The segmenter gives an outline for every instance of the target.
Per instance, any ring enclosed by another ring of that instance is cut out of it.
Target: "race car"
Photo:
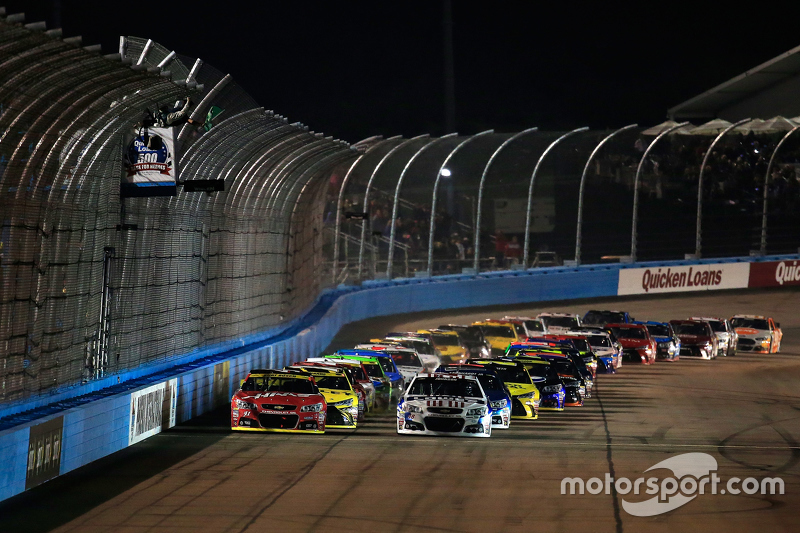
[[[324,397],[318,389],[312,376],[302,372],[259,369],[253,369],[243,381],[240,388],[231,398],[231,429],[237,431],[250,431],[300,433],[325,433],[327,405]]]
[[[419,356],[415,350],[396,345],[388,344],[358,344],[355,349],[378,351],[389,355],[393,360],[398,370],[403,377],[405,383],[408,383],[417,373],[425,371],[423,364]]]
[[[404,387],[404,378],[397,368],[392,358],[389,354],[377,350],[355,349],[350,350],[338,350],[335,355],[357,360],[373,362],[377,362],[380,366],[391,387],[390,398],[390,403],[397,403]]]
[[[736,315],[729,320],[738,336],[738,351],[747,351],[771,353],[778,353],[780,349],[783,334],[779,323],[775,322],[772,317],[768,317],[752,315]]]
[[[374,387],[375,391],[374,407],[378,409],[385,409],[391,404],[392,390],[391,380],[385,373],[378,360],[367,357],[357,357],[351,358],[347,356],[334,354],[324,356],[323,358],[351,364],[357,364],[361,366]]]
[[[431,372],[441,364],[441,360],[438,352],[428,338],[415,332],[406,332],[404,333],[395,332],[387,334],[386,339],[371,339],[369,343],[378,344],[394,343],[400,346],[415,350],[420,358],[426,371]]]
[[[541,319],[521,316],[505,316],[502,320],[518,323],[525,328],[525,336],[529,337],[542,336],[545,332],[545,326]]]
[[[671,325],[668,323],[649,321],[647,322],[633,322],[633,324],[644,325],[656,343],[656,359],[667,361],[679,361],[681,344],[680,338],[676,335]]]
[[[681,342],[680,355],[685,356],[699,357],[702,359],[710,360],[716,358],[718,351],[718,341],[709,324],[705,321],[683,320],[671,320],[670,323]]]
[[[491,368],[484,365],[464,364],[441,365],[435,372],[440,373],[457,373],[467,375],[476,375],[488,399],[491,410],[492,429],[509,429],[511,417],[512,401],[510,393],[502,381]]]
[[[615,323],[625,323],[625,324],[634,322],[635,320],[628,312],[612,310],[590,310],[583,317],[582,322],[584,326],[595,326],[604,327],[608,324]]]
[[[325,398],[327,407],[326,414],[326,426],[330,429],[351,429],[357,427],[358,422],[359,408],[358,404],[359,400],[358,396],[344,371],[339,369],[299,365],[283,369],[287,371],[299,371],[313,376],[319,391]]]
[[[473,437],[490,437],[492,429],[491,410],[489,402],[476,376],[471,375],[444,373],[421,373],[414,378],[397,405],[397,434]]]
[[[645,364],[653,364],[656,359],[656,354],[657,346],[646,327],[642,325],[621,323],[606,324],[606,328],[612,331],[623,348],[623,360]]]
[[[416,332],[422,335],[426,335],[433,345],[439,356],[442,364],[464,362],[469,356],[469,352],[465,346],[460,341],[458,333],[453,331],[436,329],[420,330]]]
[[[288,368],[305,367],[316,369],[328,370],[334,372],[344,372],[348,379],[353,390],[356,394],[358,399],[357,406],[357,419],[360,423],[365,419],[366,413],[370,407],[368,405],[368,398],[366,390],[357,380],[355,367],[350,365],[332,361],[324,362],[306,360],[295,363]]]
[[[438,326],[440,330],[454,331],[458,334],[461,344],[465,346],[469,357],[491,357],[491,344],[485,339],[481,330],[478,326],[449,324]]]
[[[550,362],[539,357],[521,354],[514,359],[523,364],[540,392],[540,410],[564,411],[565,396],[566,395],[564,385],[555,368],[550,363]]]
[[[583,406],[586,395],[586,383],[581,375],[575,362],[571,359],[562,355],[546,354],[537,354],[536,356],[549,362],[554,368],[561,379],[564,386],[565,393],[564,406]]]
[[[523,350],[517,351],[517,355],[540,355],[544,354],[559,355],[566,357],[573,361],[578,372],[581,376],[585,389],[581,395],[585,398],[591,398],[595,376],[593,369],[597,366],[597,359],[591,351],[583,354],[575,348],[575,343],[578,339],[574,337],[547,335],[543,342],[536,338],[529,339],[529,341],[521,346],[526,346]],[[521,345],[511,345],[516,348]],[[508,349],[510,355],[512,350]]]
[[[545,333],[550,334],[563,334],[571,330],[579,329],[581,326],[581,315],[565,313],[548,313],[540,313],[537,317],[543,322],[545,329]]]
[[[511,413],[512,419],[524,419],[533,420],[537,419],[540,402],[540,392],[523,365],[511,359],[505,358],[498,358],[494,359],[469,359],[468,364],[485,365],[493,370],[502,381],[512,396],[512,409]]]
[[[518,336],[513,324],[492,320],[487,320],[473,323],[474,326],[479,326],[485,338],[491,346],[491,355],[494,357],[502,356],[509,344],[520,341],[525,339]]]
[[[718,356],[730,356],[735,355],[738,342],[738,335],[727,319],[711,317],[690,317],[689,320],[699,320],[707,322],[716,336],[718,341]]]
[[[369,376],[362,362],[342,359],[332,359],[325,357],[317,357],[315,358],[309,358],[305,361],[312,363],[321,363],[324,365],[334,365],[338,367],[347,369],[349,377],[358,393],[358,388],[364,391],[365,397],[365,411],[368,412],[372,410],[376,407],[376,388],[374,382]]]
[[[619,360],[622,356],[622,352],[614,344],[610,336],[607,332],[593,329],[585,329],[581,329],[568,332],[567,335],[578,335],[584,337],[588,343],[597,360],[597,372],[604,373],[615,373]]]

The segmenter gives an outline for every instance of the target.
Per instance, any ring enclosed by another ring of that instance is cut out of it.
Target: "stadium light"
[[[451,172],[449,169],[445,168],[444,167],[441,171],[441,176],[444,177],[449,177],[451,176]]]

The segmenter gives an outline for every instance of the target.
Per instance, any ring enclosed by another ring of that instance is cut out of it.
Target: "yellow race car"
[[[491,352],[493,357],[499,357],[504,355],[508,346],[512,343],[525,340],[528,337],[522,337],[518,334],[516,329],[513,324],[503,321],[488,320],[473,323],[472,325],[480,327],[484,337],[491,344]]]
[[[418,330],[418,333],[427,336],[430,340],[434,347],[439,353],[441,364],[458,363],[464,363],[469,355],[468,350],[461,343],[457,332],[453,331],[436,329]]]
[[[468,363],[484,365],[493,369],[509,391],[512,397],[512,404],[511,419],[537,419],[540,401],[540,393],[538,388],[533,382],[524,365],[518,362],[504,359],[470,359]]]
[[[298,365],[289,367],[285,369],[304,372],[312,376],[319,391],[325,399],[327,406],[327,412],[326,429],[351,429],[357,427],[358,417],[358,397],[344,371],[337,371],[307,366]]]

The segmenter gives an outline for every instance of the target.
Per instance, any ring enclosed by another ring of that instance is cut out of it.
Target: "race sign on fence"
[[[131,394],[130,409],[130,420],[129,445],[136,443],[175,425],[177,401],[177,378],[169,381],[160,383],[135,392]]]
[[[124,174],[122,186],[123,196],[172,196],[176,194],[176,185],[178,178],[177,159],[174,149],[174,128],[141,127],[126,144],[124,156]]]
[[[743,288],[748,288],[750,269],[750,263],[717,263],[711,264],[622,269],[619,273],[618,295],[647,294]]]

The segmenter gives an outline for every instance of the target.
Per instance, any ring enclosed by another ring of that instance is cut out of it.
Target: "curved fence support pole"
[[[429,134],[424,134],[419,136],[403,141],[386,153],[373,170],[366,187],[363,205],[363,212],[367,212],[370,190],[373,182],[379,170],[386,161],[395,153],[402,148],[415,141],[429,136]],[[358,271],[358,279],[361,279],[363,268],[363,260],[365,245],[367,221],[363,221],[359,248]],[[371,219],[370,224],[371,227]]]
[[[517,133],[505,141],[493,152],[484,168],[479,185],[478,193],[476,221],[474,231],[474,256],[473,267],[476,273],[479,272],[480,248],[481,209],[484,184],[490,168],[493,162],[502,150],[513,141],[524,135],[538,130],[538,127],[533,127]]]
[[[390,280],[392,277],[392,272],[394,253],[394,249],[396,230],[396,222],[398,210],[399,193],[407,171],[416,158],[430,148],[442,141],[458,135],[457,133],[451,133],[431,141],[422,146],[408,161],[399,176],[394,195],[393,204],[390,233],[388,257],[386,274]]]
[[[640,160],[635,177],[634,184],[634,193],[632,223],[631,250],[631,260],[635,262],[637,255],[637,237],[638,215],[638,203],[640,175],[649,154],[661,138],[676,130],[689,124],[689,122],[682,122],[671,127],[663,131],[653,140],[645,151]]]
[[[621,133],[629,130],[638,127],[638,124],[632,124],[621,128],[609,134],[597,145],[588,158],[582,173],[579,190],[578,213],[576,238],[575,259],[576,265],[581,265],[581,260],[582,229],[583,215],[583,205],[586,177],[591,164],[594,158],[601,148],[611,139]],[[526,246],[527,244],[527,231],[526,233]],[[526,254],[525,260],[528,259]]]
[[[574,135],[588,130],[588,127],[581,127],[564,134],[552,142],[543,152],[538,159],[531,176],[527,200],[526,215],[526,221],[523,250],[523,268],[527,269],[529,254],[529,243],[530,223],[533,191],[534,191],[535,180],[542,163],[549,152],[564,140]]]
[[[438,186],[444,170],[452,158],[466,145],[479,137],[489,134],[494,133],[493,128],[474,135],[464,140],[455,147],[448,155],[440,167],[436,178],[434,182],[431,206],[431,218],[429,226],[429,238],[427,262],[427,268],[428,276],[432,276],[433,264],[433,247],[435,227],[435,216],[437,204],[437,196]]]
[[[703,182],[703,176],[707,161],[716,144],[721,140],[723,136],[736,127],[751,121],[751,119],[747,118],[736,122],[727,127],[718,134],[707,150],[705,154],[701,165],[698,182],[697,212],[696,227],[696,233],[695,254],[698,258],[701,257],[702,247],[702,204]]]
[[[762,219],[760,245],[760,253],[765,256],[766,253],[767,227],[768,191],[768,186],[772,168],[775,157],[784,142],[796,131],[800,128],[800,126],[796,126],[788,132],[785,135],[776,146],[771,156],[766,172],[763,188],[763,196]]]
[[[344,191],[348,180],[353,170],[359,162],[366,154],[364,153],[357,157],[347,171],[342,181],[339,192],[337,201],[335,219],[334,245],[332,275],[332,281],[335,285],[337,279],[339,258],[341,218],[341,209]]]
[[[334,251],[332,273],[332,281],[335,285],[337,279],[340,242],[341,236],[341,211],[344,192],[350,176],[358,163],[363,157],[373,149],[388,141],[397,140],[400,136],[396,136],[385,140],[377,142],[356,159],[346,173],[342,181],[337,199],[334,240]],[[372,137],[359,142],[363,142],[381,139],[378,136]]]

